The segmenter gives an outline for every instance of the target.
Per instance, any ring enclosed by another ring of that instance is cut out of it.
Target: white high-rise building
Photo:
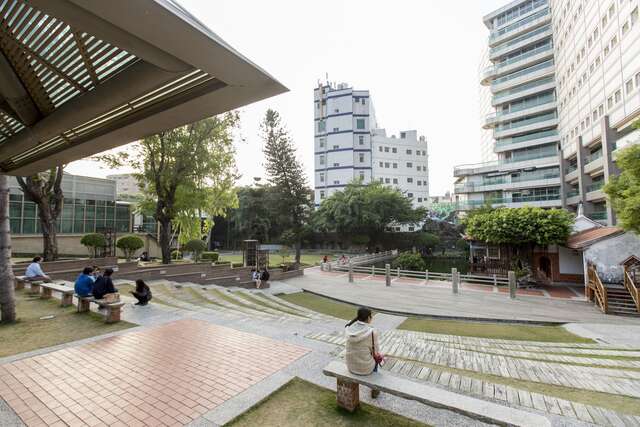
[[[365,184],[374,180],[398,188],[413,200],[414,206],[425,206],[428,202],[429,191],[427,142],[424,136],[418,137],[416,130],[402,131],[397,138],[395,134],[388,137],[385,130],[378,127],[369,91],[363,90],[355,90],[346,84],[333,85],[328,83],[314,88],[314,127],[315,203],[318,207],[322,200],[334,192],[342,190],[351,181],[362,179]]]
[[[457,178],[456,192],[461,210],[468,210],[488,202],[495,206],[519,206],[564,207],[575,212],[582,203],[585,214],[595,220],[611,225],[616,223],[614,212],[602,189],[610,177],[619,173],[616,163],[617,151],[628,145],[640,142],[640,130],[634,130],[632,124],[640,118],[640,33],[638,0],[517,0],[485,16],[484,21],[489,29],[489,60],[493,63],[482,72],[481,83],[491,87],[491,108],[496,108],[484,120],[483,126],[493,130],[493,140],[488,142],[499,159],[475,165],[457,166],[453,172]],[[483,149],[482,160],[488,157]]]

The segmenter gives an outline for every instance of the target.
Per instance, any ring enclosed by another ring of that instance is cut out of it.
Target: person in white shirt
[[[48,283],[51,282],[50,277],[45,274],[42,269],[41,265],[42,257],[36,255],[33,259],[31,264],[27,268],[25,274],[27,280],[32,281],[43,281]]]

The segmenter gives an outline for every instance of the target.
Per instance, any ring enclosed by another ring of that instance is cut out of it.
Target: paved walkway
[[[430,282],[426,285],[408,282],[404,279],[394,281],[391,287],[386,287],[384,281],[364,275],[356,276],[354,283],[349,283],[345,273],[323,272],[318,268],[305,269],[305,276],[288,280],[287,284],[316,293],[352,303],[400,313],[461,318],[538,321],[566,323],[571,322],[588,323],[640,325],[640,318],[624,318],[603,314],[583,299],[557,298],[542,296],[518,295],[517,299],[511,301],[505,292],[490,292],[475,289],[481,285],[464,286],[458,295],[452,294],[451,287],[441,282]]]

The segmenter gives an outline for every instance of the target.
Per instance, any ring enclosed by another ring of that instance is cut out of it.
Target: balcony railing
[[[566,171],[566,175],[567,175],[577,170],[577,164],[569,164],[567,167]]]
[[[545,173],[526,175],[521,175],[517,177],[512,177],[511,182],[515,183],[533,181],[552,179],[561,177],[558,170],[554,172]]]
[[[549,25],[545,25],[545,26],[525,34],[500,45],[497,47],[490,49],[490,55],[493,56],[503,51],[508,50],[508,48],[530,38],[534,37],[539,34],[543,33],[551,28]]]
[[[587,192],[592,192],[597,191],[603,188],[604,184],[604,180],[602,181],[594,182],[586,187]]]
[[[548,113],[542,115],[534,116],[529,118],[502,124],[496,127],[495,130],[498,132],[506,130],[514,129],[532,124],[546,121],[555,119],[558,115],[554,112]]]
[[[573,189],[567,192],[567,198],[569,198],[577,196],[580,194],[579,189]]]
[[[499,101],[500,99],[505,98],[518,93],[540,86],[554,82],[554,77],[546,77],[546,78],[538,80],[519,86],[515,88],[502,91],[498,93],[493,96],[493,102],[495,103]]]
[[[489,39],[491,41],[503,35],[516,30],[532,22],[539,18],[549,15],[549,10],[548,8],[531,15],[528,17],[517,22],[502,28],[491,33]]]
[[[532,73],[536,71],[550,67],[554,65],[553,59],[543,62],[516,72],[508,74],[504,76],[497,79],[493,80],[492,87],[494,87],[500,84]]]
[[[553,47],[551,43],[547,45],[541,46],[532,50],[525,52],[520,55],[513,57],[509,58],[509,59],[499,63],[495,64],[496,71],[498,70],[512,64],[520,61],[527,58],[538,54],[544,52],[553,50]]]
[[[467,170],[475,170],[477,169],[497,166],[505,164],[510,164],[525,161],[540,159],[553,158],[557,157],[557,152],[555,153],[534,154],[527,156],[522,156],[515,158],[504,159],[496,160],[488,162],[473,164],[458,165],[454,167],[454,174]]]
[[[493,205],[498,204],[521,203],[543,201],[551,201],[560,200],[560,194],[547,194],[545,195],[515,196],[510,197],[496,198],[492,198],[480,200],[469,200],[463,203],[471,207],[483,206],[488,203]]]
[[[607,220],[608,218],[607,212],[605,211],[595,211],[597,212],[593,212],[587,216],[589,217],[589,218],[593,220]]]
[[[519,136],[499,139],[496,142],[496,147],[500,147],[538,139],[554,136],[558,136],[557,130],[545,130],[547,131],[538,132]]]
[[[590,163],[602,157],[602,149],[597,150],[599,151],[594,152],[589,155],[586,156],[586,164]]]

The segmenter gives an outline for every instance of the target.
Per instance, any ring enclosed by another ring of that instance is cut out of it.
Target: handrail
[[[596,269],[590,264],[588,268],[589,289],[594,291],[596,302],[605,315],[608,311],[608,298],[606,289],[602,283],[600,279]]]
[[[624,285],[628,291],[631,295],[635,303],[637,312],[640,312],[640,292],[636,286],[626,266],[624,272]]]

